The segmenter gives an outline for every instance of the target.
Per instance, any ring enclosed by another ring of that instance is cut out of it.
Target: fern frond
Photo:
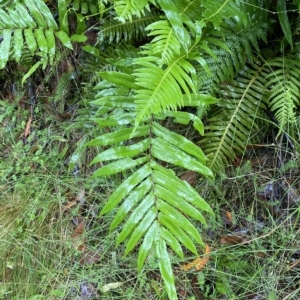
[[[135,102],[137,105],[137,112],[136,127],[145,118],[149,117],[152,114],[160,113],[162,110],[171,109],[175,110],[178,106],[182,106],[183,102],[183,91],[189,98],[191,94],[196,92],[195,75],[194,67],[186,60],[184,55],[183,55],[173,59],[165,70],[163,70],[156,65],[157,57],[153,56],[142,57],[135,60],[135,64],[142,66],[142,67],[136,69],[135,75],[137,80],[134,82],[142,88],[137,90],[137,94],[135,97]]]
[[[269,65],[271,69],[270,72],[266,78],[266,87],[270,89],[269,95],[268,99],[270,108],[274,113],[277,120],[279,124],[279,135],[284,129],[285,131],[287,125],[290,125],[296,121],[295,114],[295,109],[299,104],[299,93],[300,89],[299,76],[299,71],[300,63],[296,57],[281,57],[269,61]]]
[[[144,16],[138,17],[133,17],[132,20],[127,20],[123,22],[119,22],[118,20],[115,20],[111,17],[107,19],[104,19],[101,26],[98,34],[98,38],[101,43],[107,39],[109,44],[113,42],[118,43],[122,41],[134,40],[138,40],[146,36],[145,28],[150,24],[158,20],[159,20],[159,14],[154,11],[150,12],[146,12]]]
[[[117,19],[121,22],[126,22],[126,20],[132,21],[134,16],[137,16],[137,18],[140,18],[145,15],[146,11],[146,10],[150,11],[149,2],[148,0],[119,0],[115,1],[115,6],[114,8],[118,16]]]
[[[139,92],[143,87],[134,82],[135,75],[115,72],[105,72],[100,74],[105,80],[99,83],[96,88],[99,92],[92,104],[101,108],[108,107],[107,112],[93,118],[100,128],[111,126],[115,129],[111,132],[104,134],[88,142],[87,146],[104,146],[108,148],[95,157],[91,164],[104,163],[105,165],[94,173],[94,176],[110,176],[117,173],[122,172],[127,174],[126,179],[114,191],[101,211],[101,216],[116,210],[112,221],[110,231],[114,230],[122,224],[122,228],[117,239],[117,243],[126,243],[125,255],[129,253],[135,248],[139,246],[138,269],[140,271],[148,255],[154,254],[159,261],[159,266],[167,288],[171,294],[176,296],[173,274],[169,255],[166,247],[170,246],[179,257],[183,257],[182,245],[197,255],[197,245],[203,246],[201,236],[190,220],[190,217],[205,224],[203,212],[213,213],[209,206],[189,184],[179,179],[173,171],[162,166],[161,162],[192,170],[206,176],[212,176],[212,172],[205,166],[206,159],[201,149],[183,136],[169,130],[158,123],[158,119],[165,120],[168,116],[183,124],[194,123],[194,127],[203,134],[203,125],[200,120],[185,112],[176,112],[165,109],[165,113],[161,112],[156,119],[151,113],[138,127],[134,128],[137,116],[135,99],[133,95]],[[182,103],[197,106],[212,103],[218,101],[211,96],[199,95],[195,97],[191,95],[182,95]]]
[[[258,60],[257,62],[245,67],[240,73],[235,82],[231,85],[224,84],[219,88],[223,98],[211,112],[211,116],[208,120],[208,124],[206,128],[205,138],[199,142],[204,152],[208,159],[208,165],[212,170],[217,171],[221,169],[234,159],[237,153],[243,152],[249,140],[251,131],[257,127],[255,120],[259,115],[260,111],[259,109],[267,99],[265,95],[266,91],[266,82],[265,77],[267,74],[264,69],[264,65],[261,65]]]
[[[145,47],[154,54],[162,57],[158,62],[158,65],[162,66],[164,64],[168,64],[171,59],[172,59],[174,54],[180,54],[181,46],[180,42],[174,33],[173,27],[171,25],[168,20],[161,20],[163,21],[158,21],[151,24],[147,26],[146,30],[152,30],[147,36],[157,36]]]
[[[31,55],[35,55],[39,50],[39,55],[46,61],[52,64],[54,59],[56,49],[55,36],[67,47],[73,49],[68,35],[63,30],[58,31],[58,26],[51,12],[45,3],[41,0],[29,0],[23,4],[20,2],[16,2],[15,5],[0,10],[0,23],[1,27],[0,31],[3,39],[0,46],[0,68],[4,68],[9,59],[11,58],[19,62],[23,48],[29,48]]]
[[[230,51],[223,47],[215,43],[215,39],[208,39],[208,46],[215,55],[215,57],[209,56],[205,52],[201,51],[209,69],[210,73],[203,69],[202,64],[196,66],[198,81],[198,87],[201,92],[208,93],[213,93],[215,89],[218,90],[219,83],[228,81],[230,82],[244,66],[247,59],[251,61],[253,48],[258,52],[258,42],[260,39],[266,41],[267,22],[264,20],[265,16],[258,8],[251,14],[247,14],[247,10],[243,10],[244,14],[244,20],[246,15],[248,19],[244,23],[231,18],[226,18],[222,25],[222,37],[218,31],[209,31],[205,34],[215,37],[217,40],[221,40]],[[254,16],[256,17],[250,20],[250,16]]]

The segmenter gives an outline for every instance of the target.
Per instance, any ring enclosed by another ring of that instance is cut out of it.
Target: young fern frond
[[[176,55],[180,54],[181,46],[180,42],[174,33],[174,30],[168,20],[161,20],[151,24],[147,26],[146,30],[152,30],[147,36],[157,36],[152,39],[151,43],[144,47],[156,55],[160,55],[162,57],[158,61],[158,65],[162,66],[164,64],[168,64],[172,58]]]
[[[135,64],[142,67],[136,69],[134,75],[136,78],[135,83],[141,88],[136,90],[135,102],[137,105],[137,111],[136,126],[152,114],[157,114],[164,110],[171,109],[176,110],[178,107],[183,106],[183,92],[190,98],[192,93],[196,93],[195,74],[194,68],[189,61],[185,59],[185,55],[175,57],[169,64],[165,71],[156,65],[157,60],[157,56],[146,56],[135,60]]]

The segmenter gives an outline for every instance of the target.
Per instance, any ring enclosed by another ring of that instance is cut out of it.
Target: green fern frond
[[[162,20],[153,23],[147,26],[146,30],[152,30],[147,36],[157,36],[145,47],[152,53],[161,56],[161,58],[158,62],[158,65],[162,66],[164,64],[168,64],[171,59],[173,58],[174,54],[180,54],[181,46],[180,42],[174,33],[173,27],[171,25],[168,20]]]
[[[0,30],[3,39],[0,46],[0,69],[5,67],[6,64],[10,58],[14,59],[18,62],[20,61],[22,50],[27,47],[30,51],[31,55],[38,54],[44,59],[42,60],[53,63],[56,49],[55,36],[67,47],[72,48],[68,35],[62,30],[58,31],[58,26],[51,12],[45,3],[41,0],[29,0],[23,4],[20,2],[15,3],[15,5],[0,10],[0,22],[1,30]]]
[[[223,47],[220,47],[220,45],[214,44],[214,40],[208,40],[211,51],[215,54],[215,58],[209,57],[204,52],[203,56],[205,59],[210,73],[204,70],[202,65],[196,66],[198,81],[198,87],[201,92],[209,93],[213,93],[218,87],[221,82],[231,81],[244,66],[247,60],[251,60],[252,56],[253,46],[257,51],[258,40],[265,40],[266,36],[266,28],[267,30],[266,22],[261,22],[260,27],[256,26],[257,21],[253,20],[253,24],[249,21],[248,26],[246,27],[231,19],[227,19],[223,24],[222,31],[224,35],[222,36],[223,42],[230,51]],[[209,34],[218,37],[219,33],[217,32],[212,32]]]
[[[83,15],[89,14],[96,15],[98,12],[99,14],[98,5],[98,1],[100,4],[100,1],[96,0],[83,0],[85,1],[79,0],[71,0],[73,1],[68,0],[66,1],[68,5],[72,3],[72,8],[77,11],[81,13]]]
[[[193,253],[198,254],[197,246],[203,246],[201,236],[190,219],[195,219],[205,225],[204,212],[213,213],[209,206],[189,184],[179,179],[173,171],[162,166],[162,162],[197,172],[206,176],[212,176],[212,172],[205,166],[206,159],[201,149],[196,145],[183,136],[169,130],[158,123],[158,119],[163,120],[170,117],[182,124],[193,122],[195,128],[199,133],[203,133],[203,125],[201,120],[189,113],[166,110],[155,117],[150,113],[138,127],[134,128],[137,116],[135,99],[133,95],[139,92],[143,87],[138,85],[134,74],[111,72],[106,72],[99,74],[105,79],[96,86],[98,93],[95,100],[90,103],[99,107],[103,112],[93,118],[100,128],[108,126],[115,128],[112,132],[104,134],[88,142],[87,146],[102,146],[108,148],[95,157],[91,164],[105,163],[102,167],[95,172],[93,176],[110,176],[118,173],[127,174],[125,180],[114,191],[101,211],[101,215],[115,211],[110,230],[114,230],[123,224],[117,239],[117,243],[126,243],[125,255],[129,253],[135,248],[139,247],[138,262],[138,270],[140,271],[148,255],[154,254],[158,260],[158,264],[170,295],[177,299],[174,283],[174,278],[169,255],[166,246],[171,247],[179,257],[183,257],[182,244]],[[182,95],[182,104],[196,107],[213,103],[218,100],[210,96],[200,95]],[[109,108],[103,113],[105,107]]]
[[[176,110],[177,107],[183,106],[183,92],[190,98],[191,93],[196,93],[195,74],[194,67],[185,59],[185,55],[182,55],[173,59],[165,70],[162,69],[156,65],[157,60],[157,56],[149,56],[136,59],[135,64],[143,67],[139,67],[134,74],[136,78],[135,83],[142,88],[137,90],[137,94],[135,97],[135,102],[137,105],[137,113],[136,126],[146,118],[153,114],[159,113],[163,110],[170,109]]]
[[[236,154],[244,151],[250,137],[251,131],[257,127],[255,120],[259,115],[260,111],[259,109],[267,99],[265,95],[266,91],[266,82],[265,77],[267,74],[264,69],[264,65],[261,65],[258,60],[257,62],[245,67],[240,73],[235,82],[231,85],[223,84],[220,89],[223,99],[212,109],[204,137],[200,142],[202,149],[209,160],[208,165],[212,170],[217,171],[221,169],[234,159]]]
[[[121,22],[126,22],[126,20],[132,21],[135,15],[138,18],[140,18],[146,14],[146,10],[150,12],[149,1],[147,0],[117,0],[113,2],[115,6],[114,8],[118,16],[117,19]]]
[[[271,69],[270,72],[266,78],[266,87],[270,90],[268,100],[271,111],[273,111],[277,120],[279,124],[279,135],[284,129],[285,131],[287,125],[290,125],[296,121],[295,114],[295,110],[299,103],[299,93],[300,89],[299,74],[300,63],[296,57],[280,57],[268,62]]]
[[[120,41],[136,40],[140,39],[146,36],[145,28],[150,24],[158,20],[159,20],[159,14],[154,11],[146,12],[144,16],[138,17],[133,17],[132,20],[127,20],[122,22],[115,20],[111,17],[107,19],[103,20],[102,24],[99,31],[98,36],[99,42],[103,43],[101,42],[108,40],[109,45],[113,42],[119,43]]]

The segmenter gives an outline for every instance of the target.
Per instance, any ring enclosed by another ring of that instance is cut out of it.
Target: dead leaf
[[[86,250],[82,255],[82,256],[79,262],[83,265],[91,265],[97,263],[101,260],[101,257],[96,251],[92,250]]]
[[[194,187],[196,185],[197,179],[197,173],[194,171],[188,171],[184,173],[180,176],[181,181],[182,180],[185,181],[190,184],[190,185]]]
[[[27,122],[24,134],[25,138],[29,135],[31,126],[32,118],[31,116]]]
[[[187,271],[193,268],[194,268],[198,271],[202,270],[208,262],[209,260],[210,248],[207,244],[206,246],[205,253],[204,252],[204,257],[200,258],[200,257],[194,260],[190,263],[184,265],[180,267],[182,270]]]
[[[64,212],[69,209],[73,207],[73,206],[78,202],[74,200],[69,202],[63,207],[63,212]]]
[[[225,211],[225,214],[229,222],[232,223],[233,217],[232,218],[232,213],[228,211]]]
[[[238,244],[246,242],[249,238],[245,235],[234,235],[230,234],[230,235],[223,236],[220,241],[221,244]]]
[[[84,197],[85,195],[85,190],[83,189],[84,190],[80,190],[77,194],[75,199],[68,202],[63,208],[63,212],[64,212],[69,209],[71,208],[77,203],[83,204],[85,201]]]
[[[85,250],[84,239],[83,235],[85,227],[85,222],[83,219],[77,226],[73,232],[72,237],[73,242],[73,246],[79,251],[83,252]]]

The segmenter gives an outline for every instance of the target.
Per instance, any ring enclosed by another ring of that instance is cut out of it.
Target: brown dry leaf
[[[180,267],[182,270],[187,271],[191,269],[192,268],[194,268],[198,271],[202,270],[208,262],[209,260],[210,248],[206,243],[206,248],[205,250],[204,257],[200,258],[200,257],[194,260],[190,263],[184,265]]]
[[[180,176],[181,181],[182,180],[185,181],[190,184],[190,185],[194,187],[196,185],[197,179],[197,173],[194,171],[188,171],[184,173]]]
[[[84,189],[79,192],[78,193],[75,199],[75,201],[82,203],[84,203],[85,199],[84,198],[85,194],[85,190]]]
[[[77,226],[73,232],[72,236],[73,246],[78,250],[82,252],[85,250],[84,239],[83,235],[85,227],[85,222],[83,219]]]
[[[31,116],[27,122],[24,134],[25,138],[29,135],[31,126],[32,118]]]
[[[86,250],[82,255],[79,262],[83,265],[91,265],[97,263],[101,260],[101,257],[96,251],[92,250]]]
[[[85,197],[85,191],[84,189],[80,191],[79,191],[76,196],[75,200],[72,200],[67,203],[63,208],[63,212],[64,212],[69,209],[73,207],[76,203],[81,203],[81,204],[85,202],[84,195]]]
[[[232,223],[233,217],[232,218],[232,213],[228,211],[225,211],[225,214],[229,222]]]
[[[248,239],[249,238],[245,235],[226,235],[228,236],[223,236],[220,241],[221,244],[238,244],[246,242]]]
[[[74,205],[78,202],[74,200],[69,202],[63,207],[63,212],[64,212],[74,206]]]

